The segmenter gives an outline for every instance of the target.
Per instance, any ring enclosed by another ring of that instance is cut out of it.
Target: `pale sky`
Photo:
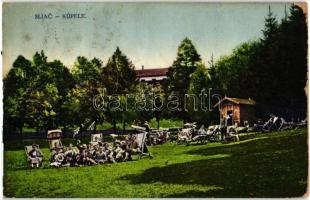
[[[264,18],[267,14],[269,4],[279,20],[284,17],[285,3],[265,3],[102,3],[39,3],[3,3],[3,74],[5,75],[19,54],[31,59],[35,52],[43,50],[47,56],[49,61],[56,59],[60,60],[68,67],[72,66],[77,56],[85,56],[89,58],[98,57],[105,64],[118,46],[130,58],[138,70],[143,65],[147,68],[156,68],[169,67],[175,58],[179,44],[185,37],[189,37],[196,47],[204,63],[208,63],[213,52],[215,60],[224,55],[231,53],[233,48],[243,42],[257,39],[261,36],[264,23]],[[62,19],[62,13],[85,13],[86,18],[80,19]],[[35,19],[35,15],[40,13],[53,14],[53,19]],[[286,9],[289,13],[289,3]],[[57,14],[60,18],[54,18]]]

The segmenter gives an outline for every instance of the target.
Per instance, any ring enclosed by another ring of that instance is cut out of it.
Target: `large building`
[[[141,70],[135,70],[137,78],[138,78],[140,82],[146,82],[152,84],[162,84],[167,78],[167,73],[169,68],[161,68],[145,69],[144,69],[143,65]]]

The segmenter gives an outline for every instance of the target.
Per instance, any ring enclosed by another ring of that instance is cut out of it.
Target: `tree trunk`
[[[21,126],[19,128],[20,140],[22,143],[23,139],[23,126]]]
[[[78,133],[80,137],[81,140],[82,136],[82,124],[80,124],[80,126],[79,133]]]
[[[160,118],[157,118],[157,129],[159,129],[160,125]]]
[[[65,125],[64,124],[63,130],[63,134],[66,135],[67,133],[66,134],[67,130],[67,126]]]
[[[123,136],[125,134],[126,122],[124,119],[123,124]]]
[[[94,125],[93,134],[97,133],[96,132],[97,120],[95,120]]]
[[[116,133],[116,122],[117,121],[113,120],[113,129],[115,135]]]

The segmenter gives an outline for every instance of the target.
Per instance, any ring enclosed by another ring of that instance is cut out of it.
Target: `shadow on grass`
[[[126,180],[133,184],[159,183],[168,184],[183,184],[193,188],[189,191],[168,196],[169,197],[290,197],[301,196],[306,192],[307,168],[308,164],[307,157],[307,139],[306,134],[291,135],[287,134],[280,136],[255,139],[235,144],[231,144],[192,151],[188,151],[187,154],[194,155],[214,156],[220,154],[228,154],[232,156],[213,159],[208,159],[168,165],[161,167],[154,167],[146,170],[141,174],[132,174],[121,177],[122,180]],[[223,190],[211,190],[206,192],[195,190],[194,185],[208,186],[213,185],[223,188]]]

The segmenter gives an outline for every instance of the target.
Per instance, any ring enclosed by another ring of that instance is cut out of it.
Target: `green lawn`
[[[302,130],[270,133],[266,134],[253,134],[241,136],[241,142],[228,144],[212,143],[205,145],[194,145],[188,146],[171,143],[149,147],[154,157],[153,159],[145,158],[141,160],[123,163],[109,164],[99,166],[66,168],[57,169],[48,167],[48,161],[44,162],[43,168],[30,170],[26,168],[25,156],[22,145],[32,141],[21,144],[5,144],[4,161],[4,195],[8,197],[290,197],[301,196],[305,193],[307,185],[307,129]],[[46,156],[48,156],[47,141],[41,141],[40,143]]]

